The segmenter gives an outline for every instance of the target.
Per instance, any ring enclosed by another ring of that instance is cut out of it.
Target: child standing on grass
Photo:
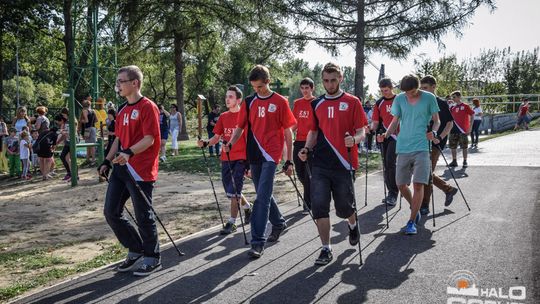
[[[30,164],[29,160],[30,154],[30,149],[31,149],[29,137],[28,132],[24,131],[22,131],[20,135],[21,138],[19,146],[19,154],[23,169],[22,172],[21,179],[25,180],[29,180],[31,179],[31,175],[29,175],[29,168]]]
[[[6,140],[8,162],[9,172],[10,177],[19,176],[21,172],[19,156],[19,139],[16,133],[16,129],[12,127],[9,130],[9,135]]]

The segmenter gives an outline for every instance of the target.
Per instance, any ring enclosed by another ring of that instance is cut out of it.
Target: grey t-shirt
[[[40,125],[40,129],[39,127],[38,132],[40,134],[44,131],[49,129],[50,125],[50,122],[48,118],[44,115],[41,115],[37,117],[35,125],[37,125],[39,121]]]

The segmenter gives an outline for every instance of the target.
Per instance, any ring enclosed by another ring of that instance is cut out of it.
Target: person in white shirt
[[[472,100],[474,106],[473,109],[474,113],[474,117],[472,129],[471,134],[471,140],[472,144],[471,148],[477,148],[479,136],[479,129],[482,121],[483,113],[482,109],[480,105],[480,101],[477,97]]]
[[[28,132],[24,131],[22,131],[20,135],[21,138],[19,146],[19,151],[20,159],[22,163],[23,167],[21,178],[21,179],[26,180],[28,180],[32,178],[29,174],[29,168],[30,164],[29,159],[31,146]]]

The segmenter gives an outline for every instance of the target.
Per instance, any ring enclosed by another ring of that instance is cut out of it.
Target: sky
[[[496,4],[497,8],[494,12],[490,13],[489,9],[483,7],[477,10],[469,25],[462,29],[463,35],[459,38],[454,34],[448,34],[442,38],[447,47],[442,50],[438,49],[437,43],[431,42],[425,42],[413,50],[407,59],[399,61],[374,53],[369,59],[376,65],[385,64],[385,74],[395,81],[414,70],[413,60],[422,54],[432,60],[436,60],[447,55],[455,54],[459,60],[478,55],[482,49],[503,48],[510,46],[513,51],[531,50],[540,45],[540,0],[498,0]],[[329,61],[334,61],[343,66],[354,66],[355,53],[351,47],[341,47],[339,56],[333,57],[315,43],[310,42],[303,53],[297,55],[297,57],[307,61],[311,67],[318,63],[324,64]],[[366,82],[369,86],[369,93],[378,94],[378,87],[377,83],[378,71],[368,63],[365,68]]]

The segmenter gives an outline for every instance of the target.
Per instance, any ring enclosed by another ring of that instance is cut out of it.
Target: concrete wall
[[[480,126],[480,131],[484,134],[488,134],[501,132],[512,129],[514,127],[517,120],[517,116],[516,112],[511,114],[485,115]],[[533,118],[540,117],[540,112],[535,113],[531,113]]]

